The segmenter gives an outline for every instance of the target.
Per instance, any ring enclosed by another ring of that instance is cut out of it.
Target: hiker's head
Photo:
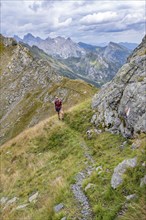
[[[56,95],[55,99],[58,100],[59,99]]]

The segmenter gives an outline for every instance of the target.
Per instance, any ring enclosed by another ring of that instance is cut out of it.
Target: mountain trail
[[[92,220],[93,218],[93,216],[92,211],[90,206],[89,201],[82,188],[83,181],[88,177],[89,177],[92,172],[94,169],[94,161],[92,157],[89,152],[89,150],[85,142],[82,142],[81,145],[84,151],[84,155],[87,161],[86,162],[85,161],[86,165],[85,169],[81,171],[76,175],[75,180],[75,184],[72,185],[71,188],[77,203],[78,203],[79,210],[81,215],[78,219],[81,220]]]

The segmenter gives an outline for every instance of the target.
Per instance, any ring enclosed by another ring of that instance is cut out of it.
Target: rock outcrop
[[[134,168],[137,164],[137,159],[136,157],[134,158],[125,160],[120,163],[114,170],[114,172],[112,176],[111,182],[111,186],[115,189],[123,182],[123,177],[122,177],[125,172],[126,172],[127,168]]]
[[[145,124],[146,112],[145,105],[144,105],[146,98],[145,89],[146,91],[146,77],[145,73],[146,55],[146,35],[143,39],[141,44],[134,50],[132,54],[128,59],[127,63],[119,70],[117,74],[112,81],[103,86],[100,92],[96,94],[93,98],[92,103],[92,108],[95,109],[95,113],[92,118],[91,122],[95,124],[97,128],[98,127],[105,129],[114,133],[120,132],[126,137],[131,137],[134,133],[146,132],[146,122]]]

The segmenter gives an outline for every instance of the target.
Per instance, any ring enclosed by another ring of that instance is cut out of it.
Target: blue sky
[[[112,41],[117,42],[133,42],[140,43],[146,31],[145,20],[146,22],[145,7],[145,1],[141,0],[122,0],[124,1],[117,0],[103,1],[97,0],[59,0],[61,1],[53,0],[1,0],[1,33],[6,36],[20,35],[18,36],[23,37],[26,33],[31,33],[35,36],[43,38],[60,36],[65,37],[70,37],[77,42],[81,41],[95,45],[99,43]]]

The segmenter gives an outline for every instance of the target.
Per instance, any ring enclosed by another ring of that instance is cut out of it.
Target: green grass
[[[3,153],[2,159],[3,169],[2,167],[5,183],[3,186],[3,193],[5,196],[12,197],[16,195],[20,198],[18,203],[26,203],[29,195],[38,190],[40,194],[39,202],[31,207],[31,205],[25,212],[26,216],[32,212],[29,217],[31,219],[32,215],[36,219],[45,219],[46,215],[48,217],[46,219],[59,219],[55,214],[53,210],[53,206],[58,203],[62,202],[66,204],[66,208],[71,208],[70,201],[68,200],[72,200],[72,196],[70,190],[70,185],[73,180],[74,175],[83,167],[83,162],[79,163],[83,157],[83,153],[80,147],[80,137],[73,131],[64,124],[62,123],[55,122],[56,125],[50,125],[54,122],[50,122],[44,129],[44,135],[39,136],[34,138],[27,142],[23,149],[20,150],[19,144],[13,144],[13,146],[6,147],[4,150],[11,151],[11,154],[9,155]],[[14,211],[7,216],[7,212],[3,217],[11,219],[19,219],[22,212]],[[8,166],[11,172],[7,173]],[[39,206],[39,210],[37,211],[37,206]],[[50,211],[48,214],[48,208]]]
[[[126,145],[124,150],[121,151],[120,146],[124,139],[124,138],[118,135],[113,135],[109,133],[103,133],[93,140],[88,141],[88,145],[93,149],[93,154],[94,158],[97,162],[97,166],[102,166],[104,171],[99,175],[95,171],[91,176],[86,182],[85,187],[88,183],[92,183],[98,186],[90,195],[90,191],[87,193],[93,206],[95,213],[96,219],[106,219],[111,220],[115,218],[117,214],[122,208],[125,203],[125,196],[135,193],[137,196],[141,197],[143,190],[139,188],[140,182],[140,178],[144,177],[144,168],[142,168],[142,163],[144,160],[143,152],[143,148],[133,151],[130,146],[131,146],[130,140]],[[133,157],[138,156],[138,165],[133,169],[129,169],[124,175],[124,180],[122,185],[115,190],[111,189],[110,183],[114,168],[121,162],[125,159],[134,158]],[[100,208],[102,203],[102,209]]]
[[[4,134],[0,141],[0,144],[2,144],[14,137],[23,131],[29,126],[30,126],[34,125],[40,121],[45,119],[57,113],[54,110],[54,105],[52,102],[54,98],[61,90],[66,92],[65,93],[63,101],[63,106],[65,111],[71,107],[83,101],[87,98],[91,97],[97,90],[95,87],[82,81],[78,80],[72,80],[65,78],[59,83],[53,83],[51,87],[48,89],[43,90],[42,88],[35,88],[33,92],[31,93],[26,93],[26,94],[10,113],[7,118],[3,121],[3,125],[8,123],[11,122],[11,126],[10,124],[8,128],[6,125],[3,132]],[[44,101],[46,98],[50,99],[46,102],[44,102]],[[4,111],[0,116],[1,117],[5,116],[4,115]],[[57,95],[61,96],[61,94]]]
[[[137,140],[128,140],[123,151],[119,146],[126,140],[120,135],[114,135],[105,131],[99,135],[93,134],[90,140],[87,138],[86,131],[89,129],[94,129],[90,122],[93,113],[90,104],[90,99],[70,109],[65,114],[65,118],[64,122],[58,121],[56,116],[53,117],[24,132],[1,148],[1,173],[2,189],[0,192],[0,197],[5,196],[12,198],[17,195],[19,201],[3,211],[2,214],[3,219],[12,220],[18,220],[22,219],[29,220],[33,219],[38,220],[60,220],[62,217],[67,216],[67,220],[75,218],[78,219],[79,214],[78,206],[71,191],[71,186],[75,181],[75,177],[77,173],[85,168],[85,163],[84,151],[81,147],[81,143],[85,142],[89,148],[89,151],[95,162],[94,167],[102,166],[102,171],[99,175],[95,169],[90,177],[85,179],[83,183],[83,190],[90,182],[94,186],[85,192],[89,199],[94,215],[94,220],[133,219],[140,219],[144,220],[145,200],[144,196],[145,188],[140,186],[140,179],[144,176],[145,168],[141,165],[145,160],[145,135],[138,136],[141,142],[141,146],[135,150],[131,150],[131,144]],[[125,159],[132,158],[137,156],[138,162],[135,168],[127,170],[123,177],[123,183],[115,190],[111,188],[110,182],[115,167]],[[17,206],[28,202],[28,197],[37,190],[39,193],[38,202],[30,204],[25,210],[14,210]],[[64,203],[64,208],[59,214],[54,213],[53,207],[59,203]],[[137,198],[130,202],[126,202],[126,196],[133,193],[137,194]],[[123,216],[118,216],[119,211],[122,210],[125,204],[127,204],[127,210]]]
[[[5,48],[4,49],[4,45],[1,41],[0,43],[0,54],[2,54],[3,53]]]
[[[86,192],[89,198],[93,208],[95,216],[95,219],[104,219],[111,220],[115,218],[117,214],[122,208],[125,203],[125,196],[135,193],[140,199],[144,193],[144,189],[139,188],[140,183],[140,179],[144,176],[145,170],[141,163],[145,161],[145,136],[140,137],[141,141],[141,145],[140,149],[134,150],[131,149],[131,145],[134,140],[127,140],[127,143],[122,151],[120,145],[126,140],[120,135],[114,135],[110,133],[106,132],[99,134],[98,136],[94,134],[89,141],[86,136],[86,131],[89,129],[93,129],[90,122],[91,116],[93,113],[88,102],[86,102],[79,106],[69,113],[67,113],[65,121],[71,128],[81,133],[90,149],[93,157],[96,162],[95,166],[102,166],[103,170],[101,174],[94,172],[83,184],[84,188],[90,183],[94,184],[96,187]],[[124,180],[122,185],[116,190],[111,188],[110,183],[114,168],[121,162],[125,159],[134,158],[136,155],[138,159],[138,163],[135,169],[128,169],[124,176]],[[84,109],[84,111],[81,110]]]

